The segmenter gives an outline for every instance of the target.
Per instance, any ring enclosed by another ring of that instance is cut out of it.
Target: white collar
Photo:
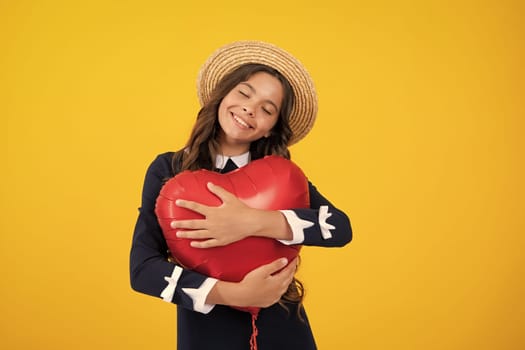
[[[225,166],[228,159],[231,159],[239,168],[244,166],[249,163],[250,159],[250,153],[248,150],[247,152],[240,155],[230,157],[219,154],[216,157],[215,166],[217,169],[221,169]]]

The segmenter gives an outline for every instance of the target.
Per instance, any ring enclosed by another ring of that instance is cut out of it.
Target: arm
[[[286,266],[288,262],[284,257],[271,263],[260,267],[252,271],[245,276],[241,282],[237,283],[218,281],[208,295],[206,302],[210,304],[217,304],[232,305],[242,307],[268,307],[274,304],[280,300],[282,295],[287,291],[288,287],[292,281],[297,267],[297,258]]]
[[[352,232],[349,220],[346,214],[337,208],[321,195],[313,185],[309,182],[310,208],[299,208],[288,210],[267,210],[251,208],[244,204],[232,194],[220,187],[212,184],[208,185],[209,190],[215,194],[221,199],[222,203],[219,207],[207,206],[196,202],[181,200],[177,201],[177,205],[197,212],[203,215],[206,219],[173,221],[171,227],[183,229],[177,233],[178,237],[192,239],[206,239],[202,241],[192,241],[192,246],[199,248],[206,248],[225,245],[250,236],[260,236],[277,239],[286,244],[299,244],[332,247],[338,247],[346,245],[352,239]],[[188,228],[192,231],[183,231]]]
[[[310,208],[298,208],[289,210],[269,211],[253,209],[253,213],[250,216],[253,221],[252,225],[247,227],[255,228],[250,235],[257,236],[262,236],[277,239],[286,245],[299,244],[313,246],[336,247],[342,247],[351,241],[352,237],[352,230],[348,216],[343,212],[337,208],[318,192],[316,188],[309,182],[309,186]]]
[[[341,247],[349,243],[352,238],[352,228],[348,216],[342,211],[336,207],[317,191],[317,190],[309,181],[310,208],[304,208],[280,211],[285,215],[293,233],[293,239],[280,241],[285,244],[301,244],[309,246]]]
[[[207,295],[216,282],[216,280],[183,268],[168,261],[167,246],[154,211],[156,199],[165,179],[172,176],[170,163],[172,155],[168,153],[159,156],[150,166],[146,174],[142,196],[142,202],[134,232],[130,256],[130,277],[131,287],[136,291],[161,298],[165,301],[177,304],[189,309],[205,313],[210,312],[214,305],[206,305],[205,300]]]

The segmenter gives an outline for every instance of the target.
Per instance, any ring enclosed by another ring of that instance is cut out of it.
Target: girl
[[[257,321],[257,345],[260,350],[299,349],[317,349],[302,302],[303,292],[301,283],[294,278],[297,262],[280,259],[251,271],[238,283],[222,281],[183,268],[172,261],[154,212],[156,199],[165,180],[184,170],[208,169],[224,172],[245,165],[251,161],[271,154],[289,158],[288,146],[302,139],[313,126],[317,110],[317,99],[311,78],[301,64],[292,56],[276,46],[261,42],[247,41],[229,44],[215,52],[202,67],[198,81],[198,94],[202,107],[185,149],[159,155],[150,166],[146,174],[141,205],[133,239],[130,257],[131,284],[133,289],[178,305],[178,349],[185,350],[201,349],[220,349],[235,350],[248,349],[252,330],[250,314],[228,306],[261,306]],[[309,182],[310,208],[275,211],[249,208],[229,192],[211,183],[207,188],[223,201],[220,207],[208,207],[199,203],[179,200],[176,205],[201,213],[205,219],[173,221],[170,226],[180,229],[177,236],[191,240],[192,246],[202,249],[229,244],[249,236],[262,236],[278,240],[285,244],[299,244],[332,247],[345,245],[352,239],[352,233],[348,217],[334,206]]]

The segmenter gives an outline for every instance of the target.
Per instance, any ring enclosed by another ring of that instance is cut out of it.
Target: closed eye
[[[239,90],[239,92],[242,96],[247,97],[249,97],[249,95],[243,91],[241,90]]]

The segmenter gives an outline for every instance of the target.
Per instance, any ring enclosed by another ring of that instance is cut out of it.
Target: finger
[[[287,266],[273,275],[273,277],[280,278],[284,281],[287,281],[288,279],[292,279],[296,271],[297,267],[297,258],[296,258],[290,262]]]
[[[175,229],[179,228],[186,229],[202,229],[207,228],[206,225],[206,220],[202,219],[195,219],[191,220],[172,220],[170,224],[171,228]]]
[[[177,206],[188,209],[203,215],[206,216],[207,210],[209,207],[203,204],[196,202],[187,200],[179,199],[174,202]]]
[[[216,247],[219,246],[220,246],[220,242],[216,239],[207,239],[209,240],[201,241],[192,241],[190,244],[192,247],[197,248],[203,249]]]
[[[177,231],[176,235],[178,238],[193,239],[208,239],[212,238],[208,230],[190,230],[188,231],[184,230],[181,230]]]
[[[227,201],[233,194],[222,187],[214,184],[208,181],[207,186],[208,190],[214,194],[221,199],[222,203],[223,202]]]
[[[261,272],[262,272],[267,275],[271,275],[275,273],[285,267],[288,262],[289,261],[285,258],[280,258],[268,264],[264,265],[263,265],[259,268]]]

